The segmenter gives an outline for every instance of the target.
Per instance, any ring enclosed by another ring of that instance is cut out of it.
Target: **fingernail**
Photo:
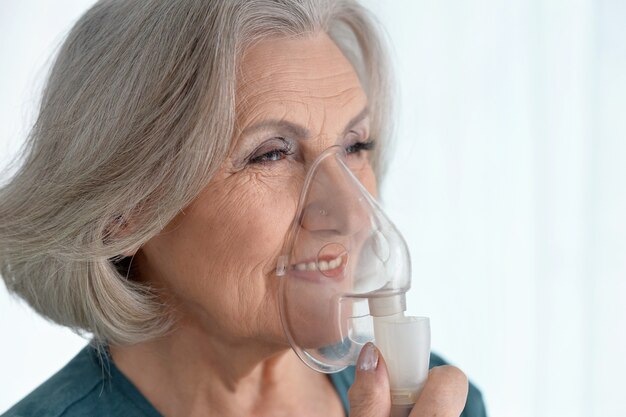
[[[377,368],[378,362],[379,357],[378,352],[373,343],[369,342],[363,347],[363,350],[360,355],[359,362],[358,366],[359,370],[369,372],[374,370]]]

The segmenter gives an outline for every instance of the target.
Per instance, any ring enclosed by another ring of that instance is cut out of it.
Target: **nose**
[[[332,235],[351,236],[369,225],[369,215],[365,206],[367,192],[343,161],[342,153],[330,151],[330,154],[320,156],[321,160],[316,161],[313,165],[306,181],[307,192],[304,196],[304,206],[301,216],[301,225],[305,230],[321,235]]]

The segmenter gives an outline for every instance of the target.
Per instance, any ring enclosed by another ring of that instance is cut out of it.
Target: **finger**
[[[388,417],[390,410],[390,399],[388,375],[386,365],[382,356],[377,348],[371,343],[367,343],[361,350],[356,366],[355,380],[348,392],[348,396],[350,404],[350,417]]]
[[[416,403],[409,417],[459,417],[465,406],[468,392],[468,380],[465,374],[458,368],[451,366],[440,366],[431,369],[427,382]]]

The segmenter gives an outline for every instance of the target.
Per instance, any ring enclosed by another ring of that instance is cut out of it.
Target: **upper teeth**
[[[330,261],[326,261],[312,262],[308,262],[298,263],[294,265],[294,269],[301,271],[314,271],[319,269],[321,271],[331,270],[339,267],[342,263],[342,255],[339,255],[338,257]]]

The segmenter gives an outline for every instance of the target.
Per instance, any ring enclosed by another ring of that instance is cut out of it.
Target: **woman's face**
[[[248,50],[241,63],[237,93],[237,127],[230,154],[208,186],[158,235],[144,245],[137,256],[141,276],[163,290],[174,307],[180,321],[225,338],[262,340],[272,343],[286,344],[279,318],[277,261],[294,217],[304,178],[310,165],[322,151],[335,144],[346,149],[348,164],[359,179],[372,194],[376,193],[375,177],[368,160],[369,124],[366,95],[352,66],[329,37],[324,33],[301,39],[271,39],[257,44]]]

